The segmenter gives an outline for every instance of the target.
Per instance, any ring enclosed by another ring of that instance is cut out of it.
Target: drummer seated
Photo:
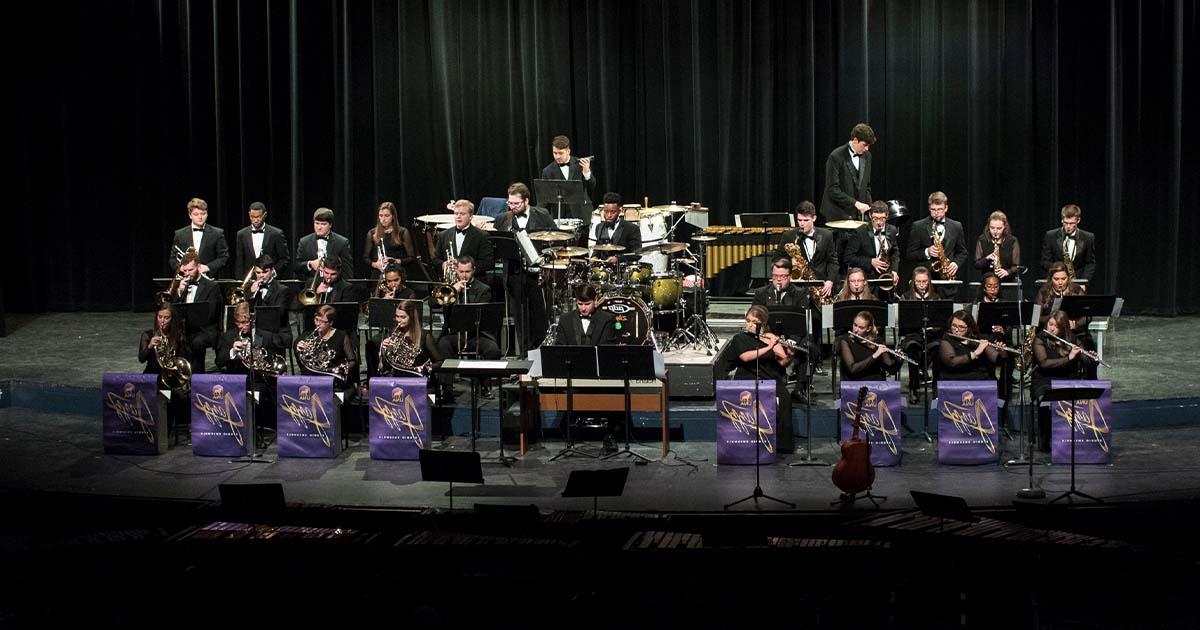
[[[600,213],[600,221],[593,226],[588,239],[598,245],[613,245],[625,248],[615,252],[609,252],[607,256],[598,256],[608,263],[615,263],[621,260],[632,260],[640,257],[641,241],[640,227],[636,224],[623,220],[623,211],[620,194],[609,192],[603,196],[603,203]]]

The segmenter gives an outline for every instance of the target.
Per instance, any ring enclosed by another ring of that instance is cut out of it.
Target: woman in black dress
[[[145,364],[143,374],[158,374],[158,389],[170,389],[172,393],[168,407],[168,427],[188,422],[190,383],[190,372],[187,379],[183,379],[183,375],[171,379],[171,383],[164,381],[164,371],[159,362],[159,354],[156,350],[156,345],[161,343],[164,357],[186,357],[188,353],[188,345],[182,320],[172,311],[170,303],[162,303],[155,310],[153,327],[141,334],[138,355],[138,360]]]
[[[380,360],[379,374],[391,376],[429,376],[432,365],[441,361],[443,357],[437,348],[433,338],[422,329],[420,315],[421,302],[416,300],[406,300],[399,303],[395,311],[395,327],[390,335],[383,338],[380,344],[380,356],[386,359]],[[395,360],[386,360],[388,356]]]
[[[377,225],[367,232],[363,250],[363,260],[371,269],[370,278],[377,280],[380,274],[390,265],[398,265],[408,271],[417,260],[417,251],[410,231],[399,224],[399,219],[394,203],[384,201],[377,210]]]
[[[335,327],[336,309],[331,305],[321,305],[314,314],[314,329],[309,335],[297,341],[295,347],[302,374],[308,375],[323,374],[335,376],[335,387],[339,389],[349,387],[357,381],[358,363],[357,351],[350,335],[343,330]]]
[[[939,380],[991,380],[995,379],[994,368],[1001,351],[985,339],[981,339],[975,321],[967,311],[959,310],[954,313],[949,321],[949,335],[943,337],[938,346],[938,359],[940,367]],[[950,335],[966,338],[967,340],[955,338]]]
[[[766,307],[753,304],[745,314],[745,332],[734,335],[727,348],[734,372],[734,380],[774,380],[776,384],[777,410],[777,450],[781,453],[794,452],[794,440],[791,422],[791,397],[787,389],[787,367],[794,359],[794,352],[776,335],[770,332],[767,324],[768,314]]]
[[[1050,452],[1052,412],[1050,408],[1040,406],[1041,399],[1050,388],[1052,379],[1072,379],[1080,377],[1081,362],[1078,357],[1081,351],[1078,346],[1070,348],[1046,335],[1040,334],[1034,339],[1033,348],[1035,364],[1031,380],[1033,401],[1038,405],[1039,449],[1043,452]],[[1050,314],[1046,322],[1045,331],[1076,344],[1075,337],[1070,327],[1068,315],[1060,310]]]
[[[927,351],[930,357],[936,350],[942,331],[939,325],[935,330],[932,325],[924,336],[920,329],[904,329],[900,331],[903,336],[900,343],[902,351],[919,364],[927,366]],[[937,293],[932,291],[930,270],[923,266],[917,266],[913,271],[908,290],[901,297],[901,301],[928,301],[941,299]],[[909,379],[909,392],[908,397],[910,405],[916,405],[922,383],[919,368],[910,364],[908,369]],[[928,340],[928,348],[924,345]]]
[[[898,367],[898,360],[888,352],[874,322],[873,315],[867,311],[861,311],[855,315],[852,325],[851,332],[878,344],[873,346],[847,334],[838,337],[835,346],[840,361],[839,367],[842,380],[865,381],[874,381],[883,380]]]
[[[991,272],[1001,280],[1016,276],[1020,262],[1020,248],[1018,239],[1013,235],[1006,214],[1000,211],[994,211],[990,216],[987,226],[977,239],[975,251],[975,265],[980,272]]]

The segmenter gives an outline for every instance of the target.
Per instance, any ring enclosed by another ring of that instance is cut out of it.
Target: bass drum
[[[602,297],[597,304],[597,308],[611,313],[616,318],[615,327],[617,335],[617,344],[622,345],[645,345],[649,341],[651,318],[651,311],[642,300],[636,297],[609,294]]]

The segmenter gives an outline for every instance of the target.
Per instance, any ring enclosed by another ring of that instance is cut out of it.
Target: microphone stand
[[[760,457],[762,437],[760,426],[760,388],[759,390],[761,351],[755,357],[755,384],[754,399],[755,433],[755,476],[756,484],[751,495],[738,500],[724,506],[725,510],[751,499],[758,505],[758,500],[762,498],[795,508],[795,504],[765,494],[761,487],[760,469],[761,465]],[[756,324],[755,339],[761,341],[761,324]]]
[[[929,320],[927,300],[921,300],[923,313],[922,322],[922,345],[923,357],[921,373],[923,392],[923,435],[927,442],[932,445],[932,439],[929,432],[930,390],[929,392],[930,381],[929,368],[931,355],[928,345],[928,338]]]
[[[1035,407],[1029,410],[1025,410],[1025,382],[1029,367],[1028,361],[1022,358],[1021,363],[1019,390],[1019,398],[1024,432],[1022,436],[1020,452],[1017,458],[1011,459],[1005,465],[1026,463],[1028,467],[1028,482],[1025,488],[1018,491],[1017,496],[1024,499],[1045,499],[1045,491],[1035,484],[1033,474],[1033,458],[1032,421],[1037,412]],[[1022,349],[1024,345],[1023,298],[1023,281],[1018,279],[1018,323],[1021,336],[1018,340]],[[1022,268],[1019,275],[1023,275],[1028,268]],[[1025,452],[1026,444],[1028,448],[1027,458]]]

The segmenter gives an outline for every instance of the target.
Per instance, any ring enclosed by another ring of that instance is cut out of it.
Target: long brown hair
[[[184,347],[184,333],[185,329],[182,318],[179,312],[171,308],[171,303],[163,303],[156,308],[152,316],[152,325],[150,337],[160,334],[157,318],[159,313],[167,309],[171,314],[171,318],[166,330],[161,332],[168,340],[174,348],[178,349]]]
[[[376,244],[380,243],[381,239],[386,238],[388,246],[398,246],[402,245],[401,230],[398,213],[394,204],[389,201],[382,202],[377,210],[377,221],[375,226],[372,230],[372,239]],[[378,220],[378,210],[385,210],[389,211],[392,217],[392,223],[390,235]]]
[[[746,317],[753,317],[759,321],[761,325],[761,332],[765,333],[769,332],[768,318],[769,314],[768,310],[765,306],[759,305],[753,305],[746,311]]]
[[[397,306],[408,314],[409,321],[407,329],[404,331],[404,335],[415,345],[419,348],[421,346],[423,330],[421,323],[421,309],[422,301],[418,300],[401,300]]]
[[[1075,338],[1074,333],[1070,326],[1070,320],[1068,314],[1064,311],[1060,309],[1050,314],[1047,323],[1051,320],[1055,321],[1058,331],[1056,335],[1073,343],[1075,342]]]

